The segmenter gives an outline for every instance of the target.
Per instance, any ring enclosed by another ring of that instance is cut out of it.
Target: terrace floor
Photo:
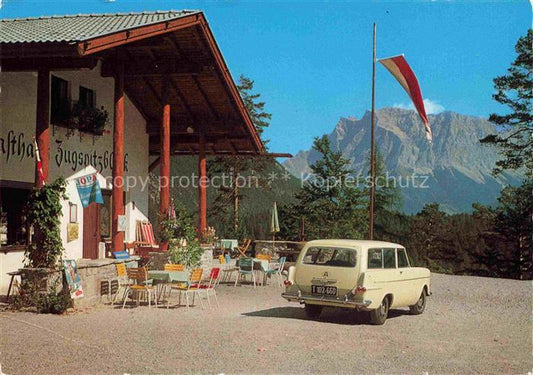
[[[306,319],[302,306],[288,303],[280,297],[280,289],[274,285],[263,287],[220,285],[219,293],[220,309],[204,310],[194,306],[189,313],[185,308],[174,309],[141,307],[123,310],[105,306],[60,316],[0,311],[0,363],[5,374],[27,374],[74,373],[78,374],[171,373],[377,373],[525,373],[533,367],[531,340],[531,282],[433,274],[433,294],[430,298],[425,313],[420,316],[409,316],[406,310],[393,310],[384,326],[373,326],[354,318],[352,312],[328,309],[318,321]]]

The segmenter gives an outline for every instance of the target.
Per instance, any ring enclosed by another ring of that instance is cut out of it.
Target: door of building
[[[100,239],[100,205],[93,202],[83,209],[83,258],[88,259],[98,259],[98,250]]]

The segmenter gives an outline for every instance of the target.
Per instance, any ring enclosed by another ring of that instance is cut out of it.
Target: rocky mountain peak
[[[404,208],[407,212],[415,212],[422,208],[424,203],[433,202],[440,203],[451,212],[469,211],[473,202],[493,204],[503,185],[518,183],[521,177],[518,172],[506,173],[497,179],[490,175],[495,162],[499,156],[496,148],[480,144],[479,139],[497,131],[493,124],[482,118],[460,114],[448,111],[428,116],[434,136],[433,142],[429,142],[425,136],[423,123],[415,111],[396,108],[384,108],[376,111],[376,148],[385,161],[386,169],[391,175],[407,177],[414,174],[427,177],[430,187],[426,189],[403,188]],[[370,143],[370,129],[371,113],[367,110],[359,121],[354,117],[341,117],[329,137],[333,150],[342,152],[345,157],[350,160],[350,167],[358,174],[367,175]],[[300,177],[302,173],[310,172],[309,166],[315,162],[319,156],[314,150],[307,150],[286,161],[283,165],[296,177]]]

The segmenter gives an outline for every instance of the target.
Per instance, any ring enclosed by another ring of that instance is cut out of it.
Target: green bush
[[[189,269],[199,266],[204,251],[200,245],[197,235],[196,227],[194,226],[191,218],[184,206],[178,204],[176,207],[176,219],[166,218],[160,221],[159,232],[160,241],[168,242],[169,246],[168,250],[170,254],[171,261],[176,264],[182,264]]]
[[[62,215],[62,209],[61,200],[67,198],[66,193],[66,184],[64,178],[59,178],[51,183],[33,191],[27,203],[26,210],[28,223],[35,228],[34,243],[28,246],[25,255],[27,262],[27,266],[34,268],[55,268],[64,250],[61,238],[60,225],[60,219]]]
[[[13,296],[13,308],[20,310],[33,310],[39,313],[63,314],[68,308],[72,306],[72,301],[68,292],[64,289],[60,291],[57,291],[57,285],[49,288],[43,287],[43,281],[45,285],[47,280],[33,280],[31,281],[27,280],[19,286],[19,295]]]
[[[71,306],[71,300],[69,295],[63,292],[51,292],[47,294],[45,293],[38,295],[35,301],[35,305],[37,312],[41,313],[62,314]]]
[[[159,229],[158,234],[161,242],[169,242],[173,239],[186,238],[187,240],[195,238],[197,234],[196,229],[189,214],[184,206],[178,203],[175,208],[176,216],[175,220],[167,217],[161,218],[159,222]]]
[[[169,243],[169,248],[170,258],[173,263],[178,264],[183,264],[187,269],[191,269],[196,267],[200,265],[202,256],[204,252],[204,250],[200,245],[199,241],[195,238],[194,238],[185,245],[180,244],[180,240],[172,239]]]

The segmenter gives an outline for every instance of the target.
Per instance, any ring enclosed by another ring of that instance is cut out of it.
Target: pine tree
[[[243,218],[240,215],[242,202],[246,195],[240,190],[235,182],[237,178],[240,174],[253,174],[258,177],[262,188],[267,188],[266,180],[259,178],[261,172],[275,161],[267,159],[262,159],[232,155],[231,157],[218,157],[213,159],[209,165],[209,172],[211,175],[216,174],[225,174],[231,177],[231,186],[222,186],[218,189],[210,208],[210,214],[215,217],[222,228],[231,228],[230,234],[238,235],[243,232],[243,228],[239,228]],[[261,95],[253,92],[254,86],[254,81],[247,77],[241,75],[237,87],[248,113],[257,132],[261,136],[263,133],[264,129],[268,127],[272,115],[265,111],[265,102],[259,100]],[[262,139],[263,144],[267,144],[267,140]]]
[[[450,236],[446,221],[447,217],[446,213],[441,211],[438,203],[430,203],[425,205],[421,211],[413,218],[410,230],[412,234],[410,237],[409,246],[413,251],[418,259],[423,264],[438,272],[451,272],[448,262],[453,261],[453,254],[448,244]]]
[[[497,210],[495,229],[510,242],[510,250],[508,255],[509,271],[508,277],[524,279],[533,279],[533,268],[532,264],[533,256],[533,244],[531,238],[531,223],[533,212],[533,201],[532,197],[533,185],[533,180],[530,179],[525,181],[521,186],[517,187],[510,186],[505,188],[498,199],[499,203]]]
[[[258,133],[261,137],[264,144],[268,143],[269,140],[263,139],[262,135],[265,129],[269,126],[272,115],[265,111],[265,102],[259,100],[261,95],[257,93],[253,93],[254,85],[254,81],[243,75],[241,75],[237,87],[250,117]]]
[[[392,213],[397,211],[401,206],[402,199],[401,198],[400,190],[393,176],[389,176],[386,167],[384,160],[379,150],[376,150],[375,159],[375,196],[374,200],[375,234],[376,239],[390,239],[395,236],[387,226],[391,223],[391,217]],[[369,202],[370,194],[370,186],[365,186],[363,191]],[[370,166],[370,155],[368,156],[368,165]],[[370,167],[368,172],[370,175]]]
[[[302,189],[296,196],[298,203],[289,208],[282,208],[283,216],[290,226],[285,227],[285,234],[289,232],[298,233],[298,229],[302,216],[305,220],[305,227],[306,239],[329,238],[363,238],[367,230],[366,217],[366,211],[362,197],[362,191],[357,187],[356,180],[353,176],[353,171],[348,168],[349,161],[343,157],[341,152],[332,152],[328,137],[315,138],[313,148],[321,154],[321,158],[311,165],[312,175],[305,182]],[[293,218],[287,218],[286,213]]]
[[[499,127],[500,133],[487,136],[481,142],[498,146],[502,152],[503,158],[497,162],[494,170],[495,174],[501,173],[503,169],[518,169],[525,166],[530,177],[533,172],[533,50],[533,30],[529,29],[527,34],[519,39],[515,48],[517,57],[508,70],[508,74],[494,78],[496,93],[492,97],[498,102],[509,107],[509,113],[504,115],[491,114],[489,120]]]

